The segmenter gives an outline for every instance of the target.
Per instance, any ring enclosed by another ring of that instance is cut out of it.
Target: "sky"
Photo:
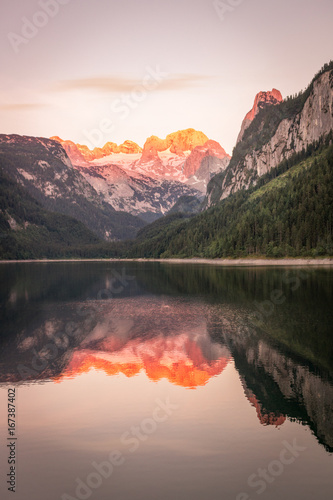
[[[120,143],[129,139],[142,146],[148,136],[156,135],[162,138],[174,131],[191,128],[204,132],[209,138],[218,141],[229,154],[235,145],[243,118],[251,108],[257,92],[278,88],[284,97],[298,92],[308,85],[316,72],[333,57],[333,37],[332,32],[333,0],[167,0],[1,0],[0,12],[1,66],[0,91],[0,133],[48,137],[56,135],[91,147],[100,146],[109,141]]]

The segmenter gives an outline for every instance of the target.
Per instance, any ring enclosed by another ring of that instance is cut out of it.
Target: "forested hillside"
[[[97,245],[101,240],[80,222],[71,217],[45,210],[27,191],[16,182],[9,178],[0,168],[0,259],[18,259],[51,257],[64,257],[68,249],[76,246]]]
[[[0,172],[0,255],[2,259],[57,257],[103,258],[114,257],[136,258],[201,257],[212,258],[258,256],[277,257],[318,256],[333,255],[333,156],[332,133],[326,139],[312,145],[308,149],[283,162],[260,179],[257,185],[249,190],[241,190],[222,201],[218,205],[195,216],[173,213],[158,220],[142,229],[135,240],[124,242],[102,242],[81,223],[69,217],[47,211],[19,185]]]
[[[326,139],[312,145],[308,149],[283,162],[260,179],[257,185],[248,191],[242,190],[227,198],[214,207],[190,219],[173,219],[172,223],[156,234],[150,233],[148,226],[144,231],[151,238],[141,241],[134,241],[126,255],[141,257],[204,257],[208,258],[264,255],[268,257],[333,255],[332,233],[333,229],[333,158],[332,133]]]
[[[80,221],[99,237],[108,240],[117,240],[135,237],[137,230],[145,226],[145,222],[134,215],[121,211],[116,211],[111,205],[107,204],[78,171],[74,169],[63,147],[57,142],[49,139],[14,135],[0,135],[0,167],[7,176],[25,187],[26,191],[47,210],[60,213],[74,218]]]

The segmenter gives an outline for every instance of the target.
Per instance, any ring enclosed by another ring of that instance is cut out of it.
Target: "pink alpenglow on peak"
[[[230,157],[218,142],[209,139],[203,132],[190,128],[174,132],[161,139],[155,135],[148,137],[142,149],[135,143],[128,140],[119,146],[113,142],[108,142],[102,147],[91,150],[86,146],[62,139],[57,136],[50,138],[61,143],[76,169],[84,168],[85,175],[90,179],[90,173],[96,173],[96,168],[103,167],[105,172],[108,171],[108,181],[109,183],[113,172],[113,167],[117,166],[126,172],[131,177],[143,176],[148,179],[163,180],[191,185],[192,181],[197,184],[190,189],[204,192],[210,177],[220,169],[224,169],[230,161]],[[223,161],[206,165],[204,169],[199,171],[202,162],[207,157]],[[93,182],[101,187],[100,172],[98,178],[94,175]],[[195,176],[199,170],[198,177],[188,183],[191,177]]]
[[[266,92],[262,91],[257,94],[255,98],[253,107],[246,115],[242,123],[241,130],[238,136],[237,143],[238,143],[242,140],[245,131],[249,126],[256,116],[260,110],[265,107],[271,105],[276,105],[282,102],[283,100],[281,93],[279,90],[273,88],[272,91],[268,91]]]
[[[195,130],[191,128],[190,129],[182,130],[167,135],[165,139],[161,139],[158,137],[153,135],[146,140],[143,150],[144,152],[147,150],[154,150],[157,152],[161,152],[165,151],[169,149],[171,153],[180,155],[185,152],[192,151],[195,147],[204,145],[209,139],[203,132]]]
[[[186,178],[193,176],[199,168],[204,157],[208,156],[212,156],[220,159],[224,159],[226,157],[230,159],[231,158],[225,151],[221,145],[217,142],[213,140],[208,140],[204,145],[195,147],[187,158],[184,165],[183,172]]]
[[[72,141],[64,140],[56,136],[50,138],[60,143],[61,143],[74,164],[83,164],[94,160],[103,158],[112,154],[138,154],[142,152],[142,148],[138,146],[134,141],[127,140],[122,144],[118,146],[115,142],[107,142],[103,147],[99,148],[95,147],[92,151],[86,145],[76,144]]]

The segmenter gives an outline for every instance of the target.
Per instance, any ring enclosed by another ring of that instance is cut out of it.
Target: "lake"
[[[1,337],[0,361],[1,471],[0,498],[21,500],[71,500],[75,499],[118,500],[267,500],[330,500],[333,494],[333,270],[324,268],[225,267],[185,264],[120,262],[46,263],[13,263],[0,265]]]

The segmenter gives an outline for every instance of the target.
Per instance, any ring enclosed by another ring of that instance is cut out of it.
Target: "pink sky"
[[[220,1],[218,8],[213,0],[139,0],[116,1],[98,0],[3,0],[1,4],[0,35],[2,39],[0,97],[0,133],[14,133],[49,137],[53,135],[98,147],[108,141],[120,143],[129,138],[141,146],[149,135],[164,137],[175,130],[192,127],[202,131],[212,139],[217,140],[230,154],[235,143],[243,117],[251,107],[256,93],[261,90],[279,89],[284,97],[305,88],[319,68],[333,57],[333,41],[332,32],[333,2],[329,0],[230,0]]]

